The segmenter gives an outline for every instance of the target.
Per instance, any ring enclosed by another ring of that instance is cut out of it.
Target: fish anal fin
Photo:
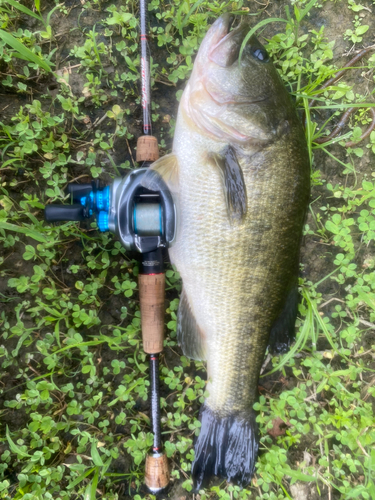
[[[290,347],[295,338],[295,324],[298,311],[299,294],[296,284],[289,292],[282,311],[272,326],[269,341],[269,351],[274,354],[285,353]]]
[[[152,191],[158,191],[160,188],[160,183],[157,181],[160,176],[172,194],[177,195],[179,191],[179,165],[177,157],[175,154],[171,153],[160,158],[150,165],[148,170],[142,180],[142,186]]]
[[[247,193],[243,173],[238,161],[234,148],[229,145],[222,154],[212,154],[211,157],[214,162],[219,169],[222,175],[224,194],[229,218],[234,222],[240,222],[245,218],[247,211]]]
[[[188,357],[197,360],[205,360],[205,340],[204,335],[197,323],[193,313],[185,291],[183,289],[181,294],[177,318],[177,337],[184,354]]]

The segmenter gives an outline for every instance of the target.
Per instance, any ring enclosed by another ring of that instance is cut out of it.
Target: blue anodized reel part
[[[89,208],[89,216],[93,215],[93,213],[97,213],[97,221],[98,227],[101,232],[109,231],[109,213],[111,199],[110,192],[110,187],[106,186],[103,190],[91,191],[87,196],[83,196],[80,200],[80,203],[84,206]]]
[[[109,212],[111,199],[110,194],[110,187],[106,186],[103,190],[99,190],[97,193],[97,198],[96,202],[99,213],[97,219],[98,228],[102,232],[109,231]]]
[[[109,215],[107,211],[100,211],[97,217],[97,221],[98,227],[101,232],[104,232],[109,230]]]

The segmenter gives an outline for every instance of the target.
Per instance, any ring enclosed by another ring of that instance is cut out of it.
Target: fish
[[[266,50],[255,36],[250,37],[239,60],[241,45],[249,29],[248,23],[242,23],[232,29],[233,17],[224,14],[212,24],[201,44],[194,63],[192,73],[180,101],[173,143],[172,153],[157,160],[144,177],[143,185],[149,189],[155,187],[156,177],[161,176],[175,199],[178,220],[176,241],[169,251],[170,259],[183,279],[177,319],[177,337],[185,356],[207,362],[207,396],[200,410],[201,429],[195,443],[195,457],[191,467],[195,492],[206,486],[213,475],[245,487],[252,479],[259,447],[259,432],[254,405],[258,396],[258,380],[267,347],[273,352],[284,352],[293,341],[298,304],[299,257],[303,226],[310,194],[310,164],[304,131],[293,102]]]

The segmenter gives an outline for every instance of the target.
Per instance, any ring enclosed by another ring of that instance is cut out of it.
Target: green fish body
[[[239,49],[248,29],[244,24],[230,31],[230,18],[225,14],[213,24],[202,43],[196,58],[192,74],[180,102],[172,154],[157,161],[151,168],[162,176],[175,197],[178,208],[178,232],[175,245],[169,251],[171,260],[181,275],[183,286],[178,317],[178,339],[186,356],[207,361],[209,395],[201,410],[201,432],[195,444],[195,459],[192,470],[196,491],[206,484],[213,474],[244,485],[250,481],[254,469],[258,448],[258,434],[253,405],[257,397],[258,378],[267,346],[279,351],[289,345],[293,336],[298,297],[297,284],[300,241],[309,195],[310,167],[304,132],[292,101],[264,48],[255,37],[250,37],[239,64]]]

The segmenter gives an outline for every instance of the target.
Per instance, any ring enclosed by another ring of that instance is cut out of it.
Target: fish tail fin
[[[201,431],[195,443],[195,457],[192,467],[192,474],[195,492],[207,486],[211,476],[220,476],[241,486],[246,486],[250,481],[254,471],[259,445],[259,437],[258,426],[256,422],[256,414],[254,410],[250,410],[246,416],[241,415],[229,415],[225,417],[220,417],[205,404],[201,408],[200,416],[201,424]]]

